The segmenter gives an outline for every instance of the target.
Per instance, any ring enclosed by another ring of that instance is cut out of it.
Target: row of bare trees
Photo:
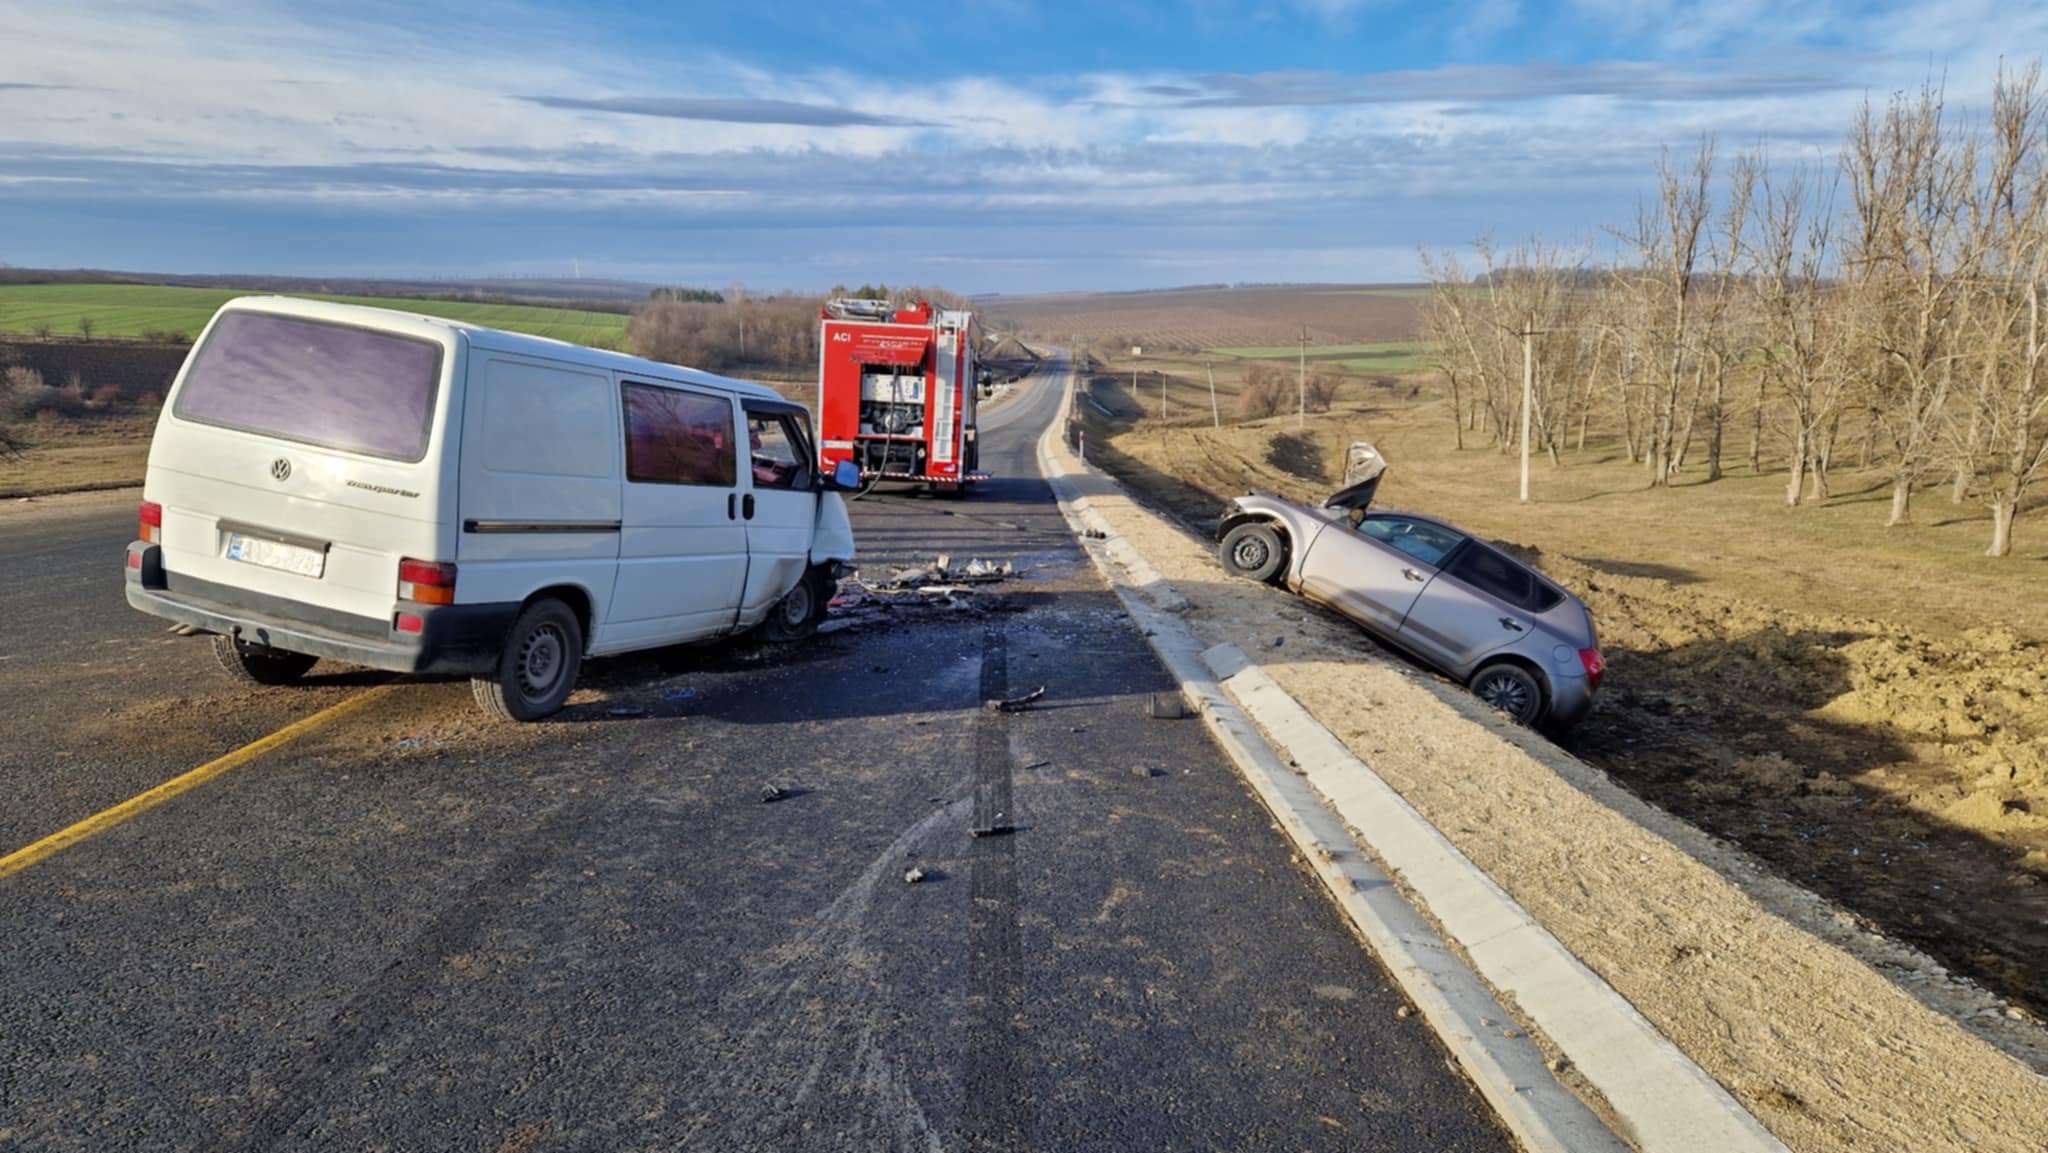
[[[628,323],[627,344],[634,353],[648,358],[716,372],[763,371],[778,373],[816,372],[822,297],[790,294],[752,295],[742,286],[731,286],[721,293],[664,291],[635,309]],[[865,286],[852,291],[836,286],[829,297],[865,294],[872,299],[885,299],[899,307],[926,300],[942,308],[971,308],[967,298],[939,287],[904,286],[896,288]]]
[[[1480,243],[1476,276],[1450,257],[1425,258],[1433,287],[1424,313],[1439,367],[1450,383],[1461,448],[1468,431],[1482,431],[1504,451],[1515,446],[1521,422],[1525,344],[1535,366],[1530,443],[1558,465],[1595,435],[1616,438],[1653,487],[1690,474],[1717,481],[1742,440],[1750,470],[1782,469],[1788,506],[1828,500],[1833,472],[1854,453],[1854,468],[1883,469],[1891,484],[1890,525],[1909,523],[1917,495],[1940,485],[1956,504],[1979,498],[1991,514],[1991,556],[2010,555],[2015,517],[2048,471],[2048,386],[2041,295],[2048,268],[2048,122],[2037,64],[1996,79],[1987,118],[1977,123],[1951,113],[1938,87],[1895,96],[1881,108],[1866,100],[1834,165],[1775,164],[1759,150],[1718,166],[1714,142],[1706,139],[1686,165],[1660,164],[1657,197],[1614,234],[1619,254],[1598,268],[1585,253],[1530,242],[1506,251]]]
[[[783,296],[757,297],[729,293],[724,301],[653,300],[637,308],[628,323],[627,342],[634,352],[647,358],[718,372],[761,370],[788,372],[814,371],[818,360],[819,300],[814,297]]]

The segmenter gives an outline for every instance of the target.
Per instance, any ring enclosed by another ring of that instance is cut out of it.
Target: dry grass
[[[17,457],[0,457],[0,497],[8,498],[142,484],[154,415],[120,414],[71,419],[47,419],[10,428],[30,446]]]
[[[1240,288],[1192,288],[1157,292],[1055,295],[994,299],[980,302],[997,330],[1014,330],[1043,341],[1064,344],[1077,337],[1088,345],[1108,349],[1138,345],[1154,351],[1191,351],[1215,347],[1292,346],[1305,326],[1314,344],[1331,345],[1407,340],[1420,329],[1419,290],[1406,286],[1280,286]]]

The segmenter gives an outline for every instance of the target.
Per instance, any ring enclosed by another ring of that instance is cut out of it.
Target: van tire
[[[770,611],[758,630],[759,639],[767,643],[790,643],[808,638],[813,635],[826,614],[829,602],[836,593],[837,582],[829,577],[821,565],[807,571],[804,577]]]
[[[559,712],[575,687],[584,648],[583,631],[575,612],[559,599],[546,598],[527,605],[508,631],[495,674],[472,679],[473,698],[481,709],[496,719],[529,723]]]
[[[212,648],[217,661],[233,680],[243,684],[275,687],[296,684],[317,662],[317,656],[248,645],[231,636],[216,634],[212,638]]]

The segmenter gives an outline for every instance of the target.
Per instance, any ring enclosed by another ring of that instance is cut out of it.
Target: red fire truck
[[[818,440],[821,468],[828,473],[841,461],[856,461],[864,479],[923,483],[945,495],[963,495],[968,485],[988,477],[979,469],[976,421],[981,373],[975,357],[976,331],[972,312],[935,309],[928,301],[897,308],[884,301],[845,299],[827,302],[821,313]]]

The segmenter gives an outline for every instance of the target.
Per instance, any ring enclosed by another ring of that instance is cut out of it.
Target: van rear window
[[[347,326],[255,312],[229,312],[213,326],[185,378],[174,409],[177,418],[340,450],[408,462],[424,458],[438,387],[442,347],[432,342]]]

